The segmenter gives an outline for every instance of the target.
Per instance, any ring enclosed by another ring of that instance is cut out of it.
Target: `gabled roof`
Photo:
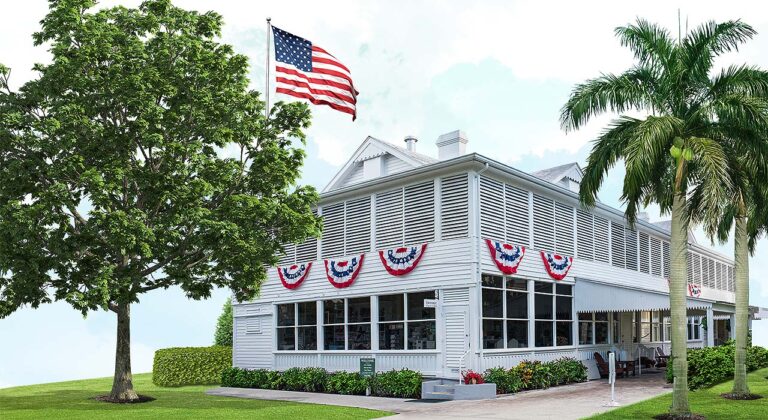
[[[543,180],[556,184],[560,183],[565,178],[580,183],[583,176],[583,171],[577,162],[572,162],[570,163],[538,171],[531,173],[531,175]]]
[[[327,192],[338,188],[345,185],[347,180],[363,161],[374,158],[388,155],[400,161],[410,169],[437,162],[438,160],[425,155],[408,150],[385,141],[368,136],[355,151],[350,158],[345,164],[326,186],[321,192]]]

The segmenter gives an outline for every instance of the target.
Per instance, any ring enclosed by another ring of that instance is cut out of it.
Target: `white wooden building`
[[[233,366],[252,369],[318,366],[331,370],[358,370],[360,357],[375,357],[377,370],[412,368],[428,376],[455,378],[460,367],[480,371],[497,366],[511,367],[526,359],[550,360],[568,355],[585,361],[592,377],[598,377],[592,354],[615,349],[626,357],[636,357],[638,351],[649,356],[658,345],[669,352],[668,281],[670,253],[668,224],[640,220],[631,230],[621,211],[601,204],[587,211],[579,206],[577,193],[582,171],[576,163],[528,174],[485,156],[465,153],[467,137],[459,130],[438,137],[438,160],[415,152],[415,139],[409,136],[403,149],[369,136],[323,191],[317,212],[325,219],[322,238],[287,247],[281,268],[313,263],[302,283],[296,288],[286,288],[273,267],[258,299],[235,304]],[[734,305],[732,260],[696,243],[691,235],[689,247],[689,347],[712,345],[730,337]],[[397,277],[386,270],[378,250],[428,244],[412,272]],[[504,276],[493,260],[485,238],[527,248],[515,275]],[[328,278],[324,260],[357,256],[358,275],[348,287],[336,288]],[[561,281],[548,275],[540,250],[573,257],[571,269]]]

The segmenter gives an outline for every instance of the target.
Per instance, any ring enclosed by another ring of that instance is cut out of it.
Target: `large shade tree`
[[[686,353],[687,233],[692,212],[687,203],[689,196],[696,195],[704,212],[700,217],[710,220],[717,219],[732,189],[731,174],[728,159],[735,136],[762,131],[768,122],[765,102],[761,99],[768,91],[768,74],[749,66],[732,66],[717,72],[713,71],[713,61],[718,55],[733,50],[756,33],[751,27],[739,21],[705,23],[676,41],[666,29],[640,19],[634,24],[617,28],[615,32],[621,43],[632,51],[636,61],[633,67],[620,74],[604,74],[576,86],[561,112],[561,124],[566,131],[579,129],[594,116],[608,112],[620,114],[594,141],[580,189],[580,200],[587,206],[594,205],[605,174],[622,159],[626,169],[621,199],[626,203],[625,215],[629,223],[635,223],[639,207],[653,203],[658,204],[662,212],[671,214],[670,302],[672,355],[674,377],[672,415],[683,416],[689,415]],[[757,142],[743,141],[739,152],[749,154]]]
[[[217,41],[223,24],[220,14],[198,13],[175,8],[168,0],[150,0],[135,8],[117,7],[94,11],[94,0],[51,0],[50,9],[34,39],[35,45],[48,45],[53,61],[35,66],[38,76],[15,91],[8,86],[9,68],[0,68],[0,318],[27,304],[33,307],[55,300],[65,301],[83,313],[105,309],[117,314],[117,338],[114,379],[110,398],[118,402],[138,399],[132,384],[130,350],[130,310],[145,292],[177,286],[191,299],[207,298],[215,287],[229,287],[239,301],[254,297],[265,278],[265,268],[274,264],[282,243],[297,241],[319,233],[319,221],[310,210],[318,198],[313,188],[295,186],[305,154],[302,143],[311,118],[306,105],[276,103],[267,119],[260,95],[249,88],[247,58]]]

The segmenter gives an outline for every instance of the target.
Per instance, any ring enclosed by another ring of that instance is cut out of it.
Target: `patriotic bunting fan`
[[[512,245],[488,239],[485,239],[492,259],[502,273],[508,275],[515,274],[519,265],[524,257],[525,251],[525,247]]]
[[[547,272],[553,279],[558,280],[565,278],[573,263],[573,257],[566,257],[553,253],[548,253],[541,250],[541,257]]]
[[[278,267],[277,269],[280,280],[284,287],[288,289],[294,289],[298,288],[307,276],[313,264],[310,262],[306,264],[295,264],[290,266]]]
[[[702,296],[701,295],[702,291],[700,286],[696,284],[688,284],[688,293],[690,297],[698,298]]]
[[[380,250],[379,255],[382,263],[387,271],[392,275],[397,276],[401,276],[411,272],[419,263],[428,244],[424,243],[425,244],[411,246]]]
[[[328,280],[335,288],[345,288],[350,286],[354,281],[360,272],[363,262],[364,254],[360,254],[362,255],[339,259],[327,259],[324,261]]]

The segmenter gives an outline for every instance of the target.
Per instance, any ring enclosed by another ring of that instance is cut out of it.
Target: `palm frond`
[[[723,209],[732,197],[733,189],[732,175],[726,152],[720,143],[710,138],[692,137],[687,140],[687,146],[692,150],[693,155],[689,168],[689,173],[694,182],[692,195],[700,194],[700,207],[701,211],[698,216],[702,221],[718,221]],[[691,218],[695,216],[688,214]]]
[[[686,36],[682,43],[682,60],[686,72],[691,75],[690,79],[698,78],[706,78],[711,67],[714,57],[729,51],[738,50],[738,46],[754,36],[756,32],[751,26],[739,20],[719,23],[710,21],[697,27]]]
[[[656,68],[667,68],[669,66],[674,48],[674,42],[666,29],[642,19],[638,19],[634,25],[631,24],[623,27],[617,27],[614,31],[622,46],[627,46],[632,50],[635,57],[642,65],[647,65]]]
[[[768,96],[768,72],[753,66],[739,65],[741,66],[732,65],[721,70],[720,73],[712,78],[709,95],[712,99],[725,95],[737,93],[752,96],[757,96],[764,97]]]

